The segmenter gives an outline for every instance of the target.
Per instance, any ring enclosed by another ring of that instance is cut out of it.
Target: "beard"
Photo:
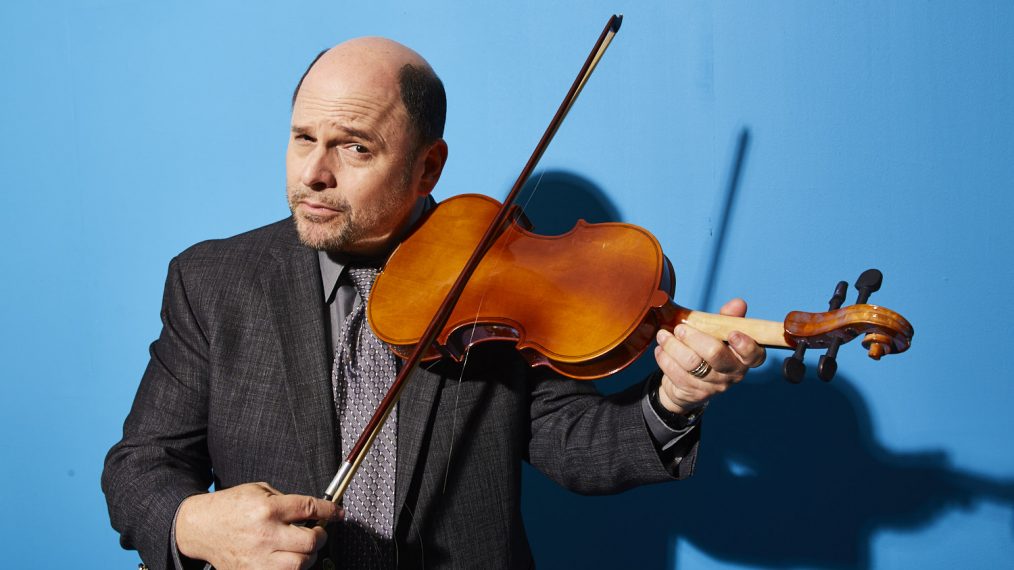
[[[375,235],[379,229],[390,223],[392,217],[397,216],[402,204],[401,197],[408,191],[407,187],[395,188],[383,194],[377,201],[366,206],[356,209],[342,196],[328,196],[321,192],[302,187],[287,186],[287,197],[300,241],[306,246],[318,250],[339,253],[354,253],[357,244]],[[321,216],[297,211],[298,203],[304,199],[310,199],[336,211],[335,215]]]
[[[383,234],[382,229],[392,223],[392,218],[405,214],[404,202],[411,191],[412,170],[421,147],[416,147],[407,156],[400,174],[400,180],[392,181],[389,187],[370,203],[354,208],[342,194],[331,195],[326,191],[315,191],[303,185],[287,185],[287,198],[301,243],[313,249],[335,253],[354,253],[360,243]],[[299,202],[305,199],[311,199],[337,211],[337,215],[325,216],[296,212]]]
[[[327,197],[304,188],[294,188],[290,185],[287,189],[288,204],[293,217],[300,241],[306,246],[316,250],[333,251],[341,251],[360,237],[363,232],[359,224],[353,220],[351,205],[342,197]],[[296,212],[300,201],[309,197],[339,212],[335,215],[328,217]]]

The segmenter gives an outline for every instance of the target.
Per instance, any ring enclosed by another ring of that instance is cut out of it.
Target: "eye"
[[[295,134],[295,141],[311,143],[316,142],[314,138],[308,135],[303,133]]]
[[[365,154],[369,152],[369,149],[363,145],[359,144],[353,144],[352,146],[351,144],[351,149],[355,152],[361,154]]]

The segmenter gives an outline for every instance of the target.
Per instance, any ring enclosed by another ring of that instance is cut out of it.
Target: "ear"
[[[437,183],[442,172],[443,167],[446,162],[448,154],[448,147],[446,143],[443,139],[438,139],[427,148],[421,158],[422,162],[422,171],[419,184],[418,193],[422,196],[430,194]]]

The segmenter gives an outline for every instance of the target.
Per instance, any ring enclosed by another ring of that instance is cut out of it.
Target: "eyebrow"
[[[348,136],[361,139],[367,141],[372,141],[375,139],[365,131],[349,127],[339,126],[338,129]],[[293,125],[291,128],[291,132],[295,134],[308,135],[312,136],[309,128],[301,126]]]

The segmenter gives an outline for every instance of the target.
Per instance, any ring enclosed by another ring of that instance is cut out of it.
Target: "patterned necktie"
[[[378,269],[367,267],[348,267],[347,271],[362,301],[346,318],[339,334],[332,376],[332,388],[339,421],[342,449],[344,453],[352,448],[392,383],[397,371],[395,357],[384,343],[374,335],[365,319],[365,306]],[[367,569],[386,569],[395,567],[393,534],[397,427],[397,408],[394,408],[345,492],[343,503],[347,514],[338,539],[344,568]]]

